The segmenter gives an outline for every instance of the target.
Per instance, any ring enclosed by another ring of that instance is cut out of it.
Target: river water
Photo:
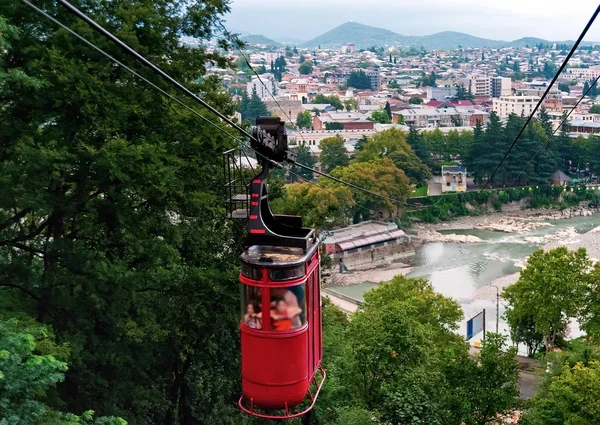
[[[462,244],[452,243],[429,243],[422,246],[417,250],[414,267],[408,277],[425,277],[431,282],[437,292],[455,299],[463,309],[465,318],[460,325],[462,330],[466,330],[466,320],[486,309],[486,331],[496,331],[496,287],[490,284],[496,279],[518,272],[526,257],[541,246],[526,241],[527,238],[551,235],[568,228],[574,228],[577,233],[584,233],[600,225],[600,214],[586,217],[577,217],[563,220],[551,221],[552,226],[545,226],[520,234],[498,232],[482,230],[440,230],[440,233],[473,235],[480,238],[483,242]],[[506,324],[501,317],[504,311],[504,301],[500,299],[499,318],[498,329],[500,333],[509,334]],[[576,337],[580,332],[574,323],[571,329],[571,336]],[[472,340],[479,340],[480,335]]]

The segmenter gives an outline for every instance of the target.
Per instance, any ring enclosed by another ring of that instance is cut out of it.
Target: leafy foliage
[[[360,162],[372,160],[378,158],[390,158],[398,168],[404,171],[413,183],[419,184],[424,183],[431,177],[431,172],[427,166],[423,163],[411,148],[407,141],[406,133],[400,130],[394,128],[378,133],[369,140],[356,155],[356,161]]]
[[[381,110],[373,111],[371,115],[368,119],[377,123],[384,124],[390,123],[391,122],[391,118],[390,117],[385,109]]]
[[[305,111],[299,113],[296,120],[296,125],[300,128],[305,128],[310,129],[312,126],[312,116],[310,112],[305,110]]]
[[[321,93],[320,93],[316,95],[311,103],[316,104],[330,104],[336,108],[338,110],[343,110],[344,106],[341,101],[339,97],[335,95],[330,95],[328,96]]]
[[[325,172],[329,173],[337,167],[343,167],[349,165],[348,153],[344,145],[344,139],[338,135],[334,137],[323,139],[320,143],[321,153],[319,157],[319,160]]]
[[[94,411],[87,411],[80,416],[60,412],[48,405],[49,396],[56,384],[63,381],[68,365],[54,356],[64,357],[69,354],[67,348],[54,345],[53,335],[44,328],[31,320],[27,322],[14,319],[0,320],[0,424],[5,425],[15,424],[30,425],[44,424],[65,425],[85,424],[90,425],[128,425],[120,418],[108,417],[93,419]]]
[[[350,87],[361,90],[364,89],[371,89],[371,82],[369,78],[364,71],[360,70],[351,72],[348,78],[347,83],[348,87]]]
[[[584,248],[574,251],[570,251],[564,246],[547,251],[538,250],[529,257],[526,267],[521,272],[518,282],[506,288],[503,292],[503,298],[509,302],[507,318],[512,321],[511,326],[525,326],[527,330],[533,321],[535,333],[543,335],[546,350],[551,351],[561,330],[565,328],[569,319],[579,316],[585,297],[589,271],[591,264]],[[520,332],[531,332],[524,329]]]
[[[298,70],[301,75],[308,75],[312,74],[314,66],[312,62],[310,61],[305,61],[300,64]]]
[[[600,361],[593,361],[586,365],[580,362],[572,366],[565,364],[560,375],[551,377],[542,390],[532,401],[531,406],[519,423],[527,425],[558,424],[573,424],[590,425],[596,423],[600,413],[600,407],[597,402],[600,391]]]
[[[467,347],[453,331],[462,317],[462,311],[456,302],[434,292],[429,282],[423,279],[410,279],[397,275],[391,282],[383,283],[365,295],[365,302],[348,322],[331,303],[324,303],[325,363],[334,376],[332,380],[326,382],[322,397],[323,404],[318,408],[318,418],[325,423],[340,423],[361,418],[363,423],[426,424],[446,424],[450,423],[485,424],[516,406],[518,369],[513,350],[505,348],[503,339],[490,334],[478,360],[468,357]]]
[[[236,335],[238,312],[237,258],[239,233],[225,221],[221,206],[221,154],[235,143],[184,109],[179,108],[123,70],[21,3],[1,3],[0,14],[11,30],[3,33],[0,66],[4,106],[0,111],[0,258],[0,299],[11,299],[11,308],[26,312],[53,328],[58,342],[70,345],[70,367],[57,387],[66,404],[63,409],[80,413],[92,405],[99,415],[124,417],[130,424],[163,423],[221,423],[218,411],[234,402],[238,387],[238,343]],[[219,79],[204,75],[209,61],[224,67],[230,63],[216,52],[179,43],[181,37],[213,38],[213,26],[228,9],[227,3],[219,0],[201,4],[185,4],[162,0],[143,2],[95,0],[79,4],[83,10],[191,89],[228,116],[236,109]],[[123,57],[118,48],[103,40],[65,10],[48,1],[37,3],[58,19],[117,57]],[[58,364],[42,360],[43,367],[52,368]]]

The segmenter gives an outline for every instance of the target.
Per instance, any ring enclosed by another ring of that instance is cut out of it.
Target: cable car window
[[[305,266],[301,265],[293,268],[271,270],[270,275],[270,279],[274,281],[281,281],[294,279],[299,278],[305,275]]]
[[[255,280],[261,280],[262,276],[262,272],[260,269],[254,268],[246,264],[242,263],[241,270],[241,274],[246,277]]]
[[[262,329],[261,297],[261,288],[247,285],[242,285],[242,323],[252,329]]]
[[[270,293],[271,304],[270,321],[272,330],[279,331],[287,331],[297,329],[303,326],[306,322],[306,282],[289,287],[283,288],[271,288]]]

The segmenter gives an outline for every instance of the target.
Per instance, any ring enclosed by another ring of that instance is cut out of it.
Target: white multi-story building
[[[507,118],[512,113],[520,116],[521,115],[528,117],[532,112],[540,98],[539,96],[503,96],[493,101],[493,110],[497,113],[500,118]]]
[[[490,77],[490,93],[492,97],[497,98],[504,96],[510,96],[512,87],[511,78],[505,77]]]
[[[461,80],[466,90],[471,92],[472,96],[490,96],[490,79],[488,76],[478,75],[469,75],[469,76]]]
[[[560,76],[568,79],[583,79],[588,80],[597,78],[600,74],[600,66],[592,66],[588,68],[567,68],[565,72]]]
[[[257,94],[260,98],[262,100],[272,99],[275,93],[275,88],[274,79],[271,74],[263,74],[260,81],[257,77],[253,79],[247,83],[247,92],[249,97],[252,96],[253,91],[256,90]]]

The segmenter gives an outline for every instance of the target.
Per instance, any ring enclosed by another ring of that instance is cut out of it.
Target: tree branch
[[[0,283],[0,287],[2,287],[18,289],[26,294],[38,302],[40,302],[41,298],[32,291],[26,288],[16,284],[6,283]]]
[[[28,214],[31,210],[31,208],[26,208],[21,211],[10,218],[1,223],[0,224],[0,231],[4,230],[6,228],[16,222],[17,222]]]

